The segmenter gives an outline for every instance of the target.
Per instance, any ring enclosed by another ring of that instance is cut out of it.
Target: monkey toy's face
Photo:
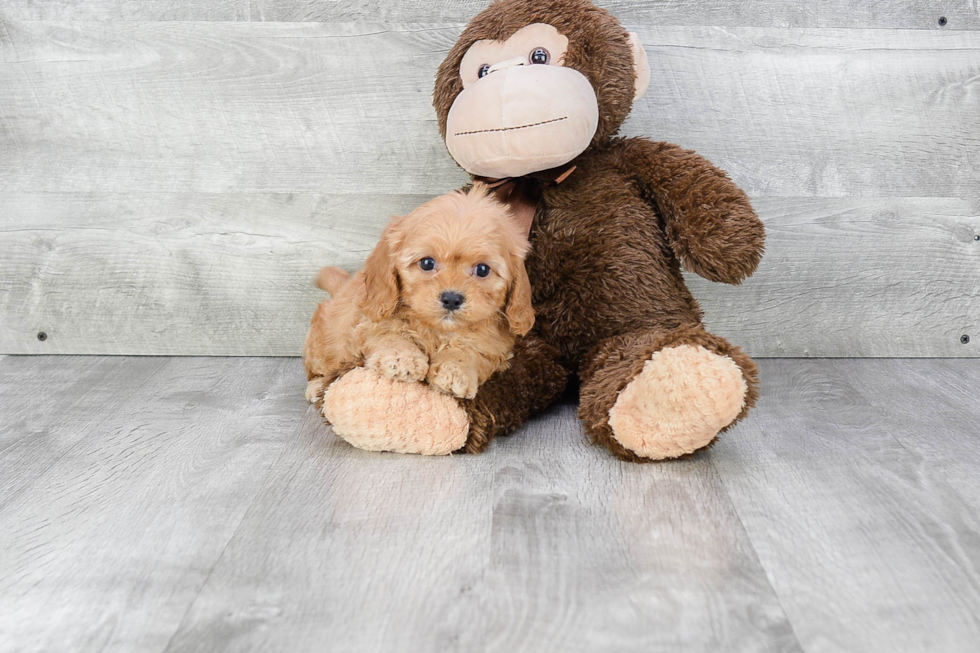
[[[464,88],[451,107],[448,118],[446,140],[450,153],[462,167],[473,174],[489,177],[517,176],[562,165],[586,150],[594,135],[598,124],[598,106],[595,93],[588,79],[578,71],[563,65],[569,40],[550,25],[539,23],[526,26],[504,41],[479,40],[464,55],[459,71]]]
[[[505,38],[469,38],[465,32],[442,68],[437,82],[436,103],[444,128],[447,147],[458,164],[473,175],[495,178],[519,176],[564,165],[584,152],[595,141],[610,137],[610,117],[601,115],[601,108],[609,114],[609,104],[615,103],[620,114],[612,118],[621,122],[633,100],[645,91],[649,76],[645,54],[635,34],[628,34],[604,11],[601,20],[612,24],[582,27],[582,20],[573,26],[559,24],[567,33],[546,22],[533,22],[505,32]],[[608,75],[611,67],[626,74],[621,86],[632,84],[625,97],[607,98],[597,83],[601,74]],[[481,35],[479,16],[467,32]],[[595,43],[582,43],[588,39],[599,42],[604,53],[597,58]],[[440,87],[451,87],[452,98],[440,96]],[[440,101],[449,109],[444,116]],[[610,64],[602,58],[617,59]],[[488,30],[496,36],[501,30]]]

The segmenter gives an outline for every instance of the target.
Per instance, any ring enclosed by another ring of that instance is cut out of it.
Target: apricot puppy
[[[484,184],[475,183],[468,192],[460,191],[435,198],[405,216],[392,219],[362,270],[352,277],[340,268],[323,268],[316,284],[331,294],[331,299],[321,302],[312,318],[303,355],[308,378],[307,399],[315,403],[329,384],[349,370],[362,365],[401,381],[426,381],[440,390],[462,398],[474,398],[478,387],[497,370],[507,367],[516,337],[527,334],[534,322],[530,287],[523,261],[529,244],[508,209],[490,195]]]

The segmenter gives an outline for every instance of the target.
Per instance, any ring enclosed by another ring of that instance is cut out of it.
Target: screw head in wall
[[[947,23],[947,17],[943,16],[939,18],[938,23],[941,26],[945,26]]]
[[[965,334],[960,337],[960,342],[965,345],[969,343],[970,341],[970,336],[966,334]]]
[[[46,341],[47,337],[48,337],[46,333],[47,332],[40,331],[42,332],[38,332],[37,337],[38,340],[42,342]]]

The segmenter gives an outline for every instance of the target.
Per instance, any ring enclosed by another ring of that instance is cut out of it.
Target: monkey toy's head
[[[451,154],[463,169],[474,175],[494,178],[515,177],[564,165],[588,149],[609,142],[627,116],[634,100],[644,93],[650,79],[646,56],[637,36],[626,32],[614,17],[586,0],[498,0],[471,21],[438,70],[433,102],[438,115],[440,130]]]

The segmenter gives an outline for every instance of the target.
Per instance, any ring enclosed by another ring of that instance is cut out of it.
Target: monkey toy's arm
[[[641,138],[629,138],[619,142],[619,167],[634,180],[645,199],[657,208],[663,219],[668,241],[684,268],[710,280],[737,285],[756,270],[763,254],[765,235],[764,226],[752,208],[746,195],[724,172],[696,153],[668,143],[657,143]]]

